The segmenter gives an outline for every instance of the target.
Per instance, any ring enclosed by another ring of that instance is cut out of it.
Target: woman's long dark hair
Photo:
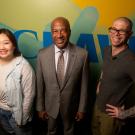
[[[14,35],[10,30],[3,28],[0,29],[0,34],[5,34],[9,39],[12,43],[15,48],[14,52],[14,56],[20,56],[21,54],[18,48],[17,41]]]

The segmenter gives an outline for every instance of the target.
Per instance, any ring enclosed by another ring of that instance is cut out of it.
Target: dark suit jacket
[[[55,54],[54,45],[50,46],[51,47],[41,49],[38,56],[37,63],[37,69],[36,73],[37,77],[37,92],[36,105],[37,111],[47,111],[50,116],[54,118],[56,118],[59,112],[59,109],[66,117],[66,115],[70,117],[71,115],[75,115],[77,111],[81,112],[85,112],[86,110],[87,99],[88,93],[88,78],[89,74],[88,71],[89,69],[88,54],[86,50],[78,47],[72,44],[69,44],[69,55],[67,68],[63,85],[61,89],[60,89],[57,78],[56,74],[55,63]]]

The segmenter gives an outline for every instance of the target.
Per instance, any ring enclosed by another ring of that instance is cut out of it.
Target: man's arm
[[[88,86],[89,76],[89,72],[90,68],[89,70],[90,67],[89,66],[88,53],[87,53],[85,58],[83,67],[82,76],[81,88],[80,95],[80,99],[79,108],[75,118],[77,122],[78,121],[79,121],[84,118],[84,114],[86,111],[86,107],[88,99]]]
[[[100,78],[99,78],[97,86],[96,93],[97,95],[99,93],[99,89],[100,87],[103,74],[103,72],[101,72]]]
[[[106,107],[106,113],[107,111],[108,115],[114,118],[125,119],[129,117],[135,117],[135,106],[132,107],[126,110],[125,111],[123,107],[118,107],[108,104],[106,105],[107,109]]]
[[[36,78],[37,76],[36,81],[36,91],[37,89],[36,98],[36,109],[38,112],[39,119],[40,117],[43,121],[44,120],[48,118],[48,115],[46,111],[45,110],[45,90],[44,92],[45,87],[45,83],[43,77],[43,70],[41,65],[42,63],[41,64],[40,52],[37,59]]]

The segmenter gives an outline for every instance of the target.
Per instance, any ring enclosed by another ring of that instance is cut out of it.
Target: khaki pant
[[[98,106],[95,106],[94,111],[92,122],[92,132],[93,134],[91,135],[119,135],[122,125],[122,122],[120,120],[116,119],[113,118],[109,116],[105,113],[100,111],[97,107]]]

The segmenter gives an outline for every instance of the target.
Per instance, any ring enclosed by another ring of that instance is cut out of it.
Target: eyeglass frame
[[[126,30],[121,30],[123,29],[119,30],[118,29],[111,27],[109,27],[108,30],[110,33],[115,34],[116,34],[116,32],[120,35],[125,35],[130,32],[132,31]],[[111,31],[112,29],[113,31],[114,32]],[[122,32],[124,33],[121,33]]]

